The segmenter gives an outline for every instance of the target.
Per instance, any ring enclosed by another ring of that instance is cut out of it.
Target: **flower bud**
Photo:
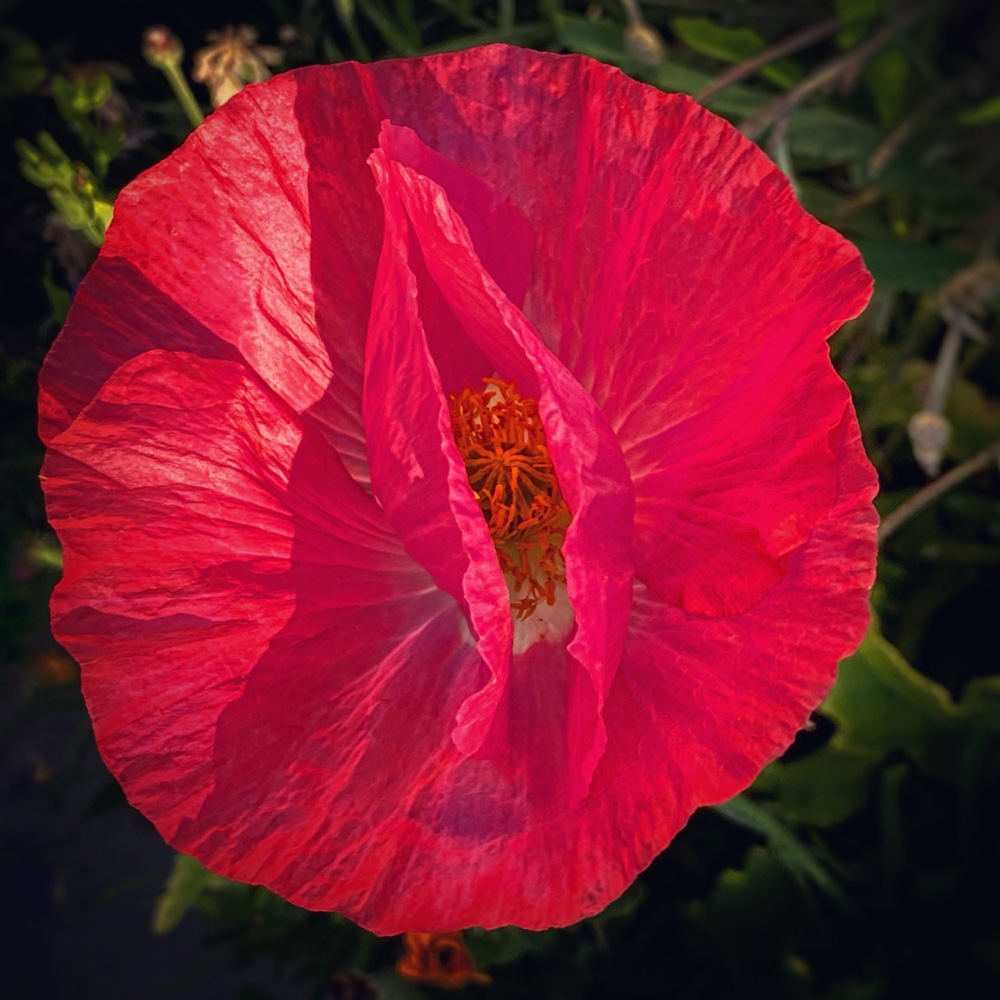
[[[927,410],[921,410],[912,416],[907,427],[915,458],[923,471],[931,478],[939,474],[944,453],[951,436],[951,427],[949,421],[941,414]]]
[[[143,34],[142,43],[142,53],[147,62],[152,66],[161,70],[170,66],[178,66],[183,58],[184,52],[182,44],[176,35],[167,27],[163,25],[155,25],[147,28]]]
[[[659,32],[644,21],[631,24],[626,28],[624,38],[625,49],[632,59],[641,65],[651,67],[659,65],[665,59],[666,53],[665,44]]]

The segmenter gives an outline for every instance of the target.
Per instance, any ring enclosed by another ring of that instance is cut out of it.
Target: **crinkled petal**
[[[573,798],[568,788],[565,732],[569,663],[557,646],[540,643],[512,663],[508,692],[494,722],[510,752],[502,757],[463,756],[441,735],[455,700],[433,701],[438,688],[421,688],[427,726],[438,727],[435,742],[424,727],[409,727],[393,689],[376,686],[381,736],[406,731],[419,753],[393,742],[405,780],[398,789],[374,762],[360,771],[361,782],[334,776],[345,787],[341,797],[307,816],[317,831],[306,856],[289,856],[276,823],[271,830],[262,816],[254,829],[269,840],[257,877],[295,902],[320,909],[330,904],[378,933],[506,924],[517,913],[519,925],[535,930],[571,922],[603,909],[659,853],[699,806],[724,800],[746,787],[764,764],[782,752],[830,686],[838,660],[856,646],[865,628],[875,549],[874,480],[870,470],[851,460],[838,478],[834,501],[780,581],[755,606],[737,617],[710,618],[683,611],[637,581],[625,652],[604,707],[609,740],[585,798]],[[846,413],[830,443],[846,459],[862,454],[854,417]],[[292,756],[302,774],[309,774],[318,752],[302,746]],[[452,647],[445,644],[440,664],[449,679],[460,680]],[[326,833],[323,825],[341,814],[359,818],[347,830]],[[352,846],[342,864],[330,842],[341,836]],[[346,713],[350,699],[331,699],[330,720]],[[242,724],[270,726],[269,713],[248,713]]]
[[[42,391],[54,397],[42,407],[42,437],[57,433],[93,396],[116,367],[142,351],[167,345],[204,355],[241,359],[296,412],[319,424],[356,479],[364,483],[368,478],[360,404],[365,332],[380,235],[369,222],[378,209],[370,183],[356,172],[330,171],[318,178],[306,154],[306,139],[293,112],[297,91],[295,75],[284,75],[262,89],[250,88],[200,127],[181,148],[122,191],[98,266],[83,282],[67,324],[96,348],[81,359],[81,340],[63,338],[47,359]],[[338,226],[313,225],[314,213],[325,219],[335,203]],[[343,124],[342,137],[351,135],[350,123]],[[178,324],[169,333],[171,316]]]
[[[763,154],[723,121],[682,96],[663,94],[593,61],[496,47],[424,65],[407,61],[374,67],[385,115],[399,126],[410,126],[440,156],[502,191],[535,230],[533,279],[522,308],[537,332],[599,404],[617,434],[635,484],[639,518],[635,550],[641,573],[659,592],[705,614],[731,614],[757,601],[785,572],[779,554],[803,543],[822,512],[832,470],[813,454],[804,462],[757,462],[757,495],[703,488],[718,464],[733,462],[743,442],[720,450],[719,442],[733,428],[733,411],[748,410],[747,427],[760,415],[770,429],[788,421],[792,408],[783,404],[807,380],[821,343],[837,326],[862,308],[872,287],[854,248],[799,207],[785,179]],[[417,116],[402,97],[424,71],[427,98]],[[477,249],[494,241],[488,225],[472,239]],[[759,414],[762,385],[774,411]],[[722,575],[736,582],[720,591],[714,584]],[[708,550],[719,555],[706,562],[692,556]],[[828,429],[839,415],[832,410],[823,416]],[[771,452],[784,443],[776,429]]]
[[[177,846],[180,828],[217,784],[215,729],[223,709],[242,698],[250,674],[294,615],[301,591],[322,592],[333,616],[339,607],[355,628],[397,618],[412,622],[449,599],[434,590],[426,574],[407,557],[370,496],[351,478],[324,438],[239,364],[151,350],[120,367],[75,421],[51,442],[43,471],[50,518],[63,543],[65,572],[53,599],[53,632],[81,664],[85,694],[103,756],[132,799]],[[287,664],[286,718],[298,711],[293,664]],[[238,791],[260,802],[287,777],[275,770],[267,787]],[[253,745],[251,729],[244,734],[244,747]],[[457,608],[451,626],[461,632]]]
[[[410,132],[387,126],[373,161],[387,205],[397,199],[405,209],[428,270],[455,317],[504,378],[515,380],[525,393],[537,399],[556,473],[573,516],[563,547],[569,598],[576,614],[576,629],[567,651],[589,677],[594,690],[581,686],[571,670],[570,692],[578,709],[570,713],[573,724],[568,737],[580,762],[579,791],[584,792],[605,740],[601,718],[603,702],[620,658],[631,595],[633,490],[617,442],[593,400],[542,342],[525,317],[508,298],[479,261],[467,228],[440,185],[388,155],[397,144],[419,148],[419,140]]]
[[[677,828],[694,807],[726,799],[748,784],[764,764],[782,752],[832,685],[838,660],[857,647],[868,619],[867,597],[874,578],[877,518],[870,502],[877,488],[874,474],[864,457],[854,413],[846,409],[828,441],[842,460],[831,505],[812,531],[808,542],[791,557],[784,577],[754,606],[736,617],[712,618],[682,610],[640,583],[637,587],[630,637],[622,667],[622,688],[609,699],[609,731],[624,738],[607,750],[608,766],[639,767],[646,773],[654,804],[674,798],[678,818],[653,820]],[[616,705],[633,717],[610,722]]]
[[[845,456],[830,445],[850,403],[831,365],[824,344],[814,344],[812,362],[796,361],[797,379],[776,394],[770,381],[758,380],[730,391],[711,409],[660,434],[665,457],[635,478],[638,497],[636,564],[638,574],[662,596],[692,612],[714,616],[736,614],[753,604],[784,576],[791,555],[805,542],[814,526],[834,501],[839,467],[848,460],[867,470],[869,463],[863,454]]]
[[[387,517],[414,559],[428,570],[436,584],[463,604],[489,673],[471,708],[464,708],[456,725],[455,742],[466,754],[479,750],[506,685],[513,639],[509,597],[489,532],[473,492],[451,431],[450,412],[417,305],[417,278],[410,264],[410,228],[398,197],[379,183],[385,210],[385,238],[372,306],[363,401],[373,489]],[[472,353],[472,345],[456,331],[445,345],[453,364]],[[470,361],[474,366],[479,356],[475,351]]]

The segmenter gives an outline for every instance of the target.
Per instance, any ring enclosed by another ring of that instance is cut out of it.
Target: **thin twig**
[[[943,412],[945,402],[952,383],[963,340],[963,328],[957,323],[948,326],[937,357],[931,380],[925,395],[922,408],[939,414]]]
[[[696,101],[703,104],[731,85],[744,79],[771,62],[796,52],[818,42],[832,34],[841,27],[841,21],[837,18],[830,18],[823,21],[810,25],[748,59],[732,67],[708,83],[701,91],[694,95]]]
[[[844,76],[863,64],[894,41],[900,34],[913,26],[938,5],[939,0],[930,0],[908,9],[892,22],[884,25],[853,49],[831,60],[789,90],[743,121],[739,130],[750,139],[756,139],[774,123],[788,114],[810,96],[831,86]]]
[[[922,101],[897,124],[869,158],[867,169],[869,177],[875,178],[909,141],[923,121],[937,110],[940,106],[954,97],[958,89],[953,83],[951,86],[931,94]]]
[[[971,476],[987,468],[1000,458],[1000,439],[974,456],[927,485],[898,507],[882,521],[878,534],[879,542],[883,543],[893,534],[911,517],[949,490]]]

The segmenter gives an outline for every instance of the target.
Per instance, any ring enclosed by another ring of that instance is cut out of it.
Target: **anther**
[[[501,570],[507,578],[512,595],[512,610],[519,619],[529,618],[541,601],[551,605],[556,601],[556,585],[566,581],[561,548],[571,516],[557,480],[535,399],[520,397],[514,385],[497,378],[485,378],[482,393],[468,388],[449,397],[453,435],[465,462],[470,484],[493,538]]]

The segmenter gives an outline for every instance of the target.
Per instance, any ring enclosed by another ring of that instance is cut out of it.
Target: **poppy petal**
[[[803,543],[835,498],[838,469],[844,460],[831,445],[844,411],[843,384],[831,367],[824,343],[813,344],[811,360],[789,357],[787,374],[768,381],[764,375],[732,389],[704,413],[684,421],[658,436],[668,455],[647,471],[634,471],[638,499],[636,568],[639,576],[662,596],[693,612],[708,615],[734,615],[756,602],[784,576],[791,556]]]
[[[407,557],[370,496],[351,478],[324,439],[239,364],[151,350],[120,367],[67,430],[51,441],[44,469],[50,516],[63,542],[65,571],[53,599],[53,623],[61,638],[83,667],[84,689],[102,752],[135,801],[171,839],[215,783],[212,765],[215,726],[223,708],[237,698],[273,638],[286,627],[295,610],[298,590],[320,588],[333,611],[339,603],[353,615],[357,603],[377,609],[415,599],[431,586],[426,574]],[[109,659],[103,652],[112,641],[119,654]],[[305,561],[295,558],[295,545],[310,553]]]
[[[838,661],[856,647],[868,618],[867,601],[874,574],[876,516],[870,502],[877,488],[874,474],[864,455],[854,414],[847,408],[830,436],[831,446],[843,461],[837,478],[834,502],[813,529],[807,543],[790,558],[786,574],[759,602],[740,615],[720,619],[687,612],[638,583],[629,642],[621,671],[623,687],[608,700],[609,731],[624,739],[608,747],[608,769],[645,756],[645,779],[671,792],[680,816],[703,804],[725,800],[749,784],[764,763],[781,754],[832,685]],[[618,709],[647,714],[645,722],[616,718]],[[702,708],[710,690],[714,710],[709,714]],[[635,732],[646,733],[646,740],[635,741]],[[767,645],[751,639],[766,634]],[[599,771],[594,783],[600,787],[603,774]]]
[[[448,193],[432,180],[384,154],[402,133],[411,148],[420,142],[411,132],[384,126],[380,150],[372,158],[385,199],[394,194],[404,206],[431,277],[464,330],[506,378],[516,379],[528,394],[537,397],[555,469],[573,515],[563,546],[569,598],[576,615],[576,630],[569,643],[568,652],[590,677],[597,699],[582,695],[593,704],[594,731],[579,750],[581,795],[603,748],[602,706],[620,656],[631,598],[633,494],[617,441],[594,402],[553,354],[547,349],[523,314],[513,305],[480,262],[465,224],[451,205]],[[593,714],[582,710],[571,714],[577,722]]]
[[[463,707],[455,732],[455,743],[467,754],[480,747],[505,687],[513,639],[510,602],[489,531],[473,494],[463,462],[452,437],[450,413],[417,306],[417,279],[410,265],[410,232],[403,208],[393,191],[386,190],[378,162],[373,165],[385,205],[385,239],[375,287],[368,340],[363,403],[374,490],[389,520],[414,559],[427,569],[437,585],[461,603],[467,614],[490,677],[468,706]],[[466,354],[471,346],[465,337],[451,337],[451,355]]]
[[[329,172],[321,186],[314,181],[298,120],[289,113],[298,93],[294,74],[274,78],[265,89],[249,88],[238,103],[227,102],[226,114],[211,116],[186,145],[122,190],[101,256],[102,264],[82,285],[68,322],[90,325],[100,316],[100,352],[80,364],[78,344],[56,345],[47,360],[46,391],[56,394],[68,420],[89,400],[116,366],[143,351],[167,345],[203,355],[241,359],[295,411],[319,422],[354,476],[364,484],[368,477],[360,403],[366,329],[374,268],[381,244],[370,224],[371,211],[378,211],[370,184],[360,184],[358,173]],[[338,226],[313,225],[317,191],[338,204]],[[41,432],[46,436],[61,429],[44,406]],[[317,281],[314,271],[318,263],[336,270],[337,279]],[[181,320],[173,331],[159,312]],[[119,287],[129,287],[129,296],[120,296]],[[377,136],[377,119],[369,128]]]

